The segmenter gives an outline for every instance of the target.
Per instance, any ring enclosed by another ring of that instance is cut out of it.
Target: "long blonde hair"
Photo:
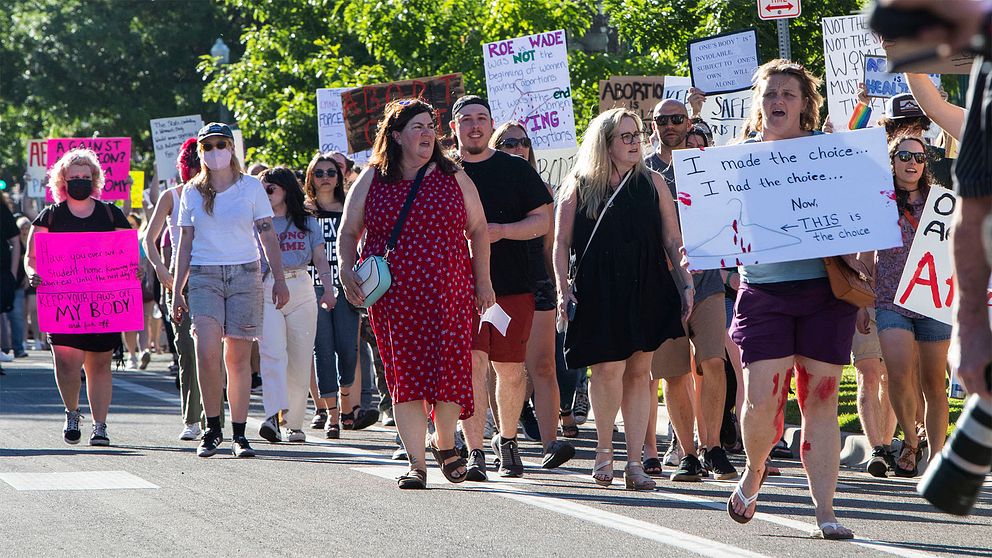
[[[67,198],[67,176],[69,167],[74,165],[87,166],[91,168],[93,189],[92,197],[100,199],[105,182],[105,175],[99,163],[98,157],[93,150],[86,148],[75,148],[63,154],[49,172],[48,187],[55,202],[61,202]]]
[[[211,185],[211,172],[204,160],[202,148],[202,143],[198,142],[197,151],[200,161],[200,171],[195,177],[190,180],[189,185],[193,185],[203,198],[204,211],[211,216],[213,212],[215,198],[217,193]],[[233,139],[225,137],[229,144],[226,149],[230,149],[232,153],[230,165],[231,170],[235,176],[235,182],[241,179],[245,173],[237,156],[234,152],[234,144]]]
[[[575,158],[576,162],[563,184],[561,191],[563,196],[570,196],[573,191],[577,193],[579,205],[585,207],[585,215],[591,219],[596,219],[610,193],[609,181],[614,168],[609,152],[609,146],[624,118],[631,118],[635,124],[638,132],[642,132],[642,123],[638,114],[626,108],[614,108],[600,114],[591,121],[585,133]],[[633,170],[635,176],[646,173],[646,167],[643,160],[639,158]]]

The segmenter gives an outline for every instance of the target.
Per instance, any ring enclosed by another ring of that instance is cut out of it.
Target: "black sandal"
[[[427,476],[426,471],[417,469],[411,469],[406,473],[397,478],[398,489],[426,489],[426,482]]]
[[[663,477],[663,466],[661,462],[658,458],[648,458],[643,461],[642,465],[646,474],[652,477]]]
[[[331,420],[331,411],[338,410],[336,406],[327,409],[327,416],[324,429],[326,439],[339,439],[341,430],[340,422],[340,415],[338,420],[333,422]]]
[[[347,413],[340,413],[340,428],[344,430],[353,430],[355,422],[355,415],[354,411]]]
[[[452,483],[460,483],[465,481],[467,477],[467,461],[460,454],[456,448],[441,450],[437,447],[436,439],[432,438],[428,447],[437,462],[438,466],[447,480]],[[449,459],[457,457],[456,461],[447,462]],[[462,469],[461,475],[457,474],[458,469]]]
[[[580,438],[580,431],[577,424],[575,423],[573,418],[573,423],[569,425],[562,420],[561,423],[562,436],[566,438]],[[572,410],[560,411],[560,417],[561,419],[572,416]]]
[[[355,406],[351,414],[355,417],[351,429],[354,430],[361,430],[371,426],[378,422],[379,416],[378,410],[374,409],[370,409],[362,410],[359,406]]]

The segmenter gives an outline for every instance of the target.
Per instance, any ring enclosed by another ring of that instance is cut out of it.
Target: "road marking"
[[[90,490],[133,489],[158,489],[158,486],[125,471],[86,471],[82,472],[34,473],[0,473],[0,479],[18,491]]]

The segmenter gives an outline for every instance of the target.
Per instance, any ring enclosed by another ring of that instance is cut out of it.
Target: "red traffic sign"
[[[757,0],[758,15],[761,20],[769,20],[793,18],[798,17],[801,13],[801,0]]]

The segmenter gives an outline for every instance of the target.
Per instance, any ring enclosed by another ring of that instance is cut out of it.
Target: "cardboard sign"
[[[96,154],[105,175],[105,182],[101,196],[104,201],[124,200],[128,198],[129,194],[126,182],[130,168],[131,144],[131,138],[120,137],[110,138],[63,138],[47,140],[47,165],[49,169],[67,152],[76,148],[85,148],[93,150]],[[54,201],[49,190],[46,194],[46,200],[50,203]]]
[[[142,171],[131,171],[129,174],[133,182],[130,191],[131,208],[142,208],[144,200],[145,173]]]
[[[160,181],[168,182],[175,182],[179,180],[179,173],[177,169],[177,156],[182,145],[189,137],[196,137],[198,131],[204,125],[201,115],[182,116],[154,119],[150,120],[150,124],[157,176]]]
[[[655,106],[664,99],[666,77],[660,76],[613,76],[606,80],[599,80],[599,113],[618,107],[626,108],[638,113],[645,125],[649,126]]]
[[[385,106],[391,101],[404,98],[423,98],[435,108],[438,128],[450,120],[450,109],[456,99],[464,93],[462,74],[456,73],[448,75],[385,83],[361,87],[344,91],[341,95],[341,100],[348,145],[348,153],[354,153],[372,148],[379,122],[384,114]]]
[[[756,30],[750,29],[689,41],[688,46],[688,55],[692,84],[706,93],[707,95],[739,91],[751,88],[754,73],[758,66],[758,47]]]
[[[52,333],[109,333],[144,330],[144,323],[141,285],[135,274],[139,260],[137,230],[79,233],[38,233],[34,235],[37,271],[43,282],[37,288],[37,299],[40,330]]]
[[[683,237],[692,269],[713,269],[736,265],[783,262],[853,253],[902,245],[884,130],[874,128],[843,134],[823,134],[788,140],[752,143],[700,150],[686,149],[673,152]]]
[[[26,195],[32,198],[44,198],[47,184],[47,140],[28,140],[26,157],[27,163],[26,176],[27,174]]]
[[[858,84],[864,79],[865,57],[869,55],[884,55],[880,38],[869,28],[866,17],[862,14],[824,18],[821,22],[823,33],[826,90],[829,116],[834,126],[835,131],[845,131],[857,104]],[[881,97],[870,98],[873,120],[885,114],[885,103]]]
[[[562,149],[534,151],[538,171],[544,181],[551,185],[552,189],[557,191],[574,165],[578,147],[571,147]]]
[[[899,61],[918,58],[920,53],[934,51],[936,44],[921,43],[909,40],[898,40],[894,41],[883,41],[882,45],[886,55],[894,64],[898,64],[901,72],[942,74],[953,75],[966,75],[970,74],[974,60],[974,55],[963,52],[956,53],[948,58],[932,57],[908,64],[899,64]]]
[[[743,133],[744,123],[751,110],[752,91],[749,89],[731,93],[707,96],[702,108],[702,118],[710,127],[713,133],[715,146],[721,146],[740,141]],[[666,76],[665,81],[664,99],[674,98],[686,104],[691,78]]]
[[[512,120],[521,122],[526,128],[535,149],[558,149],[576,146],[576,136],[565,34],[563,29],[521,37],[484,44],[483,53],[488,99],[496,125]]]
[[[903,73],[891,73],[887,71],[887,60],[886,56],[868,55],[865,59],[864,81],[869,97],[890,98],[895,95],[910,93],[910,89]],[[929,76],[934,85],[939,88],[941,84],[941,76],[937,74],[930,74]]]
[[[347,91],[351,88],[325,88],[316,90],[318,131],[318,143],[320,152],[325,153],[331,151],[337,151],[343,153],[349,153],[347,131],[345,127],[341,96],[343,92]],[[371,149],[351,154],[348,156],[358,164],[364,164],[371,155]]]

